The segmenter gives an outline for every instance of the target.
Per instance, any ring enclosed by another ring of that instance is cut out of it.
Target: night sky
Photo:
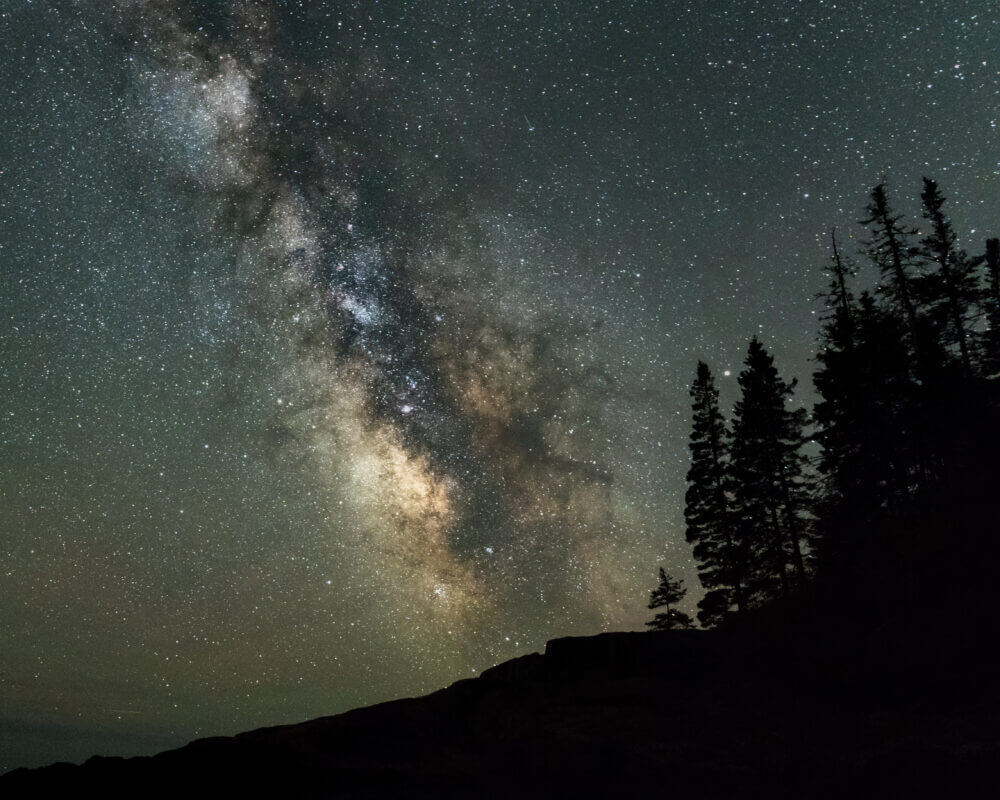
[[[306,719],[440,687],[562,636],[642,627],[659,565],[686,579],[693,608],[698,584],[682,526],[691,380],[699,357],[713,366],[729,407],[749,337],[759,335],[806,404],[830,228],[837,225],[849,253],[858,249],[867,191],[885,175],[892,201],[916,223],[921,175],[938,179],[963,246],[976,253],[1000,228],[1000,36],[995,3],[985,0],[604,2],[292,2],[4,0],[0,6],[0,301],[0,769],[103,754],[149,753],[193,738]]]

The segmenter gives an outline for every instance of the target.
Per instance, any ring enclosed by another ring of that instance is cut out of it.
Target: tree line
[[[874,288],[856,291],[857,264],[831,232],[831,252],[813,379],[818,399],[811,413],[791,405],[795,381],[785,382],[761,341],[752,339],[739,379],[741,395],[727,423],[719,407],[719,394],[709,365],[699,361],[691,392],[693,414],[685,507],[686,532],[705,592],[696,614],[703,627],[716,626],[732,615],[820,586],[834,595],[873,591],[899,605],[927,603],[930,597],[958,599],[967,588],[994,577],[989,568],[1000,559],[993,513],[1000,400],[1000,240],[987,239],[983,253],[971,255],[960,247],[936,181],[923,178],[921,231],[909,225],[891,207],[884,182],[872,188],[863,221],[863,249],[857,254],[878,269]],[[691,627],[694,621],[674,607],[684,596],[684,586],[662,570],[648,607],[666,609],[647,625],[660,629]],[[811,459],[804,454],[807,441],[819,444],[818,456]]]

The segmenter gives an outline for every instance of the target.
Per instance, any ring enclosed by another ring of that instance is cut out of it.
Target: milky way
[[[240,6],[222,16],[213,32],[198,29],[196,16],[178,14],[171,2],[125,4],[136,98],[150,107],[136,147],[158,138],[176,142],[177,175],[194,190],[218,195],[218,229],[235,243],[236,298],[289,354],[284,357],[270,427],[272,446],[308,451],[318,474],[350,488],[346,498],[361,521],[358,571],[387,594],[377,600],[390,620],[410,608],[404,628],[439,638],[442,626],[478,629],[511,604],[510,591],[523,601],[533,593],[607,624],[616,623],[612,580],[620,557],[614,553],[610,473],[591,453],[566,443],[578,406],[598,419],[616,391],[611,377],[573,363],[547,341],[555,331],[566,339],[566,322],[557,318],[536,320],[494,303],[480,274],[492,257],[490,233],[503,248],[514,234],[493,230],[480,215],[415,191],[413,185],[435,185],[434,164],[399,167],[395,151],[379,153],[370,133],[392,126],[406,111],[388,98],[377,51],[363,46],[315,63],[284,57],[275,42],[277,13],[264,4]],[[539,574],[532,564],[578,563],[571,592],[560,574]]]
[[[869,187],[885,173],[900,207],[912,215],[921,173],[938,177],[965,246],[975,253],[998,217],[996,28],[988,2],[899,3],[893,17],[822,2],[522,4],[513,3],[35,2],[0,13],[6,43],[2,173],[4,340],[0,690],[2,768],[90,754],[149,751],[196,736],[301,719],[439,686],[565,635],[641,626],[658,565],[697,585],[682,527],[689,384],[698,357],[714,366],[728,404],[749,336],[761,335],[786,375],[807,382],[830,225],[849,243]]]

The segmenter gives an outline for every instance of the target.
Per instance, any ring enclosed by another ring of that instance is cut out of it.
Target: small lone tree
[[[655,618],[645,624],[656,630],[685,629],[693,627],[693,622],[690,616],[671,607],[682,599],[687,594],[682,580],[675,580],[664,571],[662,566],[659,570],[660,583],[657,588],[652,591],[650,596],[649,609],[664,608],[664,611],[656,614]]]

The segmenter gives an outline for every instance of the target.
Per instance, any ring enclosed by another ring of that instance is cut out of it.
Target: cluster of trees
[[[809,516],[811,504],[802,446],[805,440],[806,411],[789,406],[795,383],[782,380],[767,349],[755,338],[751,342],[739,382],[741,397],[734,407],[731,424],[727,425],[719,406],[719,394],[707,363],[699,362],[691,393],[693,404],[693,427],[690,443],[691,458],[685,512],[688,541],[693,544],[701,582],[707,591],[698,606],[698,621],[704,626],[715,625],[731,612],[759,605],[770,597],[791,594],[806,581],[811,526]],[[659,629],[687,626],[682,618],[656,619],[648,624]]]
[[[908,226],[890,205],[884,183],[871,190],[865,220],[864,256],[877,268],[879,278],[872,289],[854,293],[855,261],[843,255],[834,231],[814,384],[819,399],[810,415],[789,405],[795,383],[783,381],[761,342],[752,340],[739,382],[742,395],[727,426],[709,367],[700,361],[692,388],[693,416],[685,518],[705,595],[697,607],[702,626],[716,625],[730,614],[800,591],[813,576],[863,592],[878,583],[901,602],[922,602],[948,585],[976,584],[975,565],[1000,559],[1000,544],[994,542],[993,496],[997,485],[996,450],[1000,442],[1000,241],[990,238],[982,254],[972,255],[960,248],[936,181],[923,179],[923,231]],[[661,585],[650,600],[680,601],[684,589],[661,571]],[[647,623],[656,628],[689,627],[691,620],[675,613]],[[821,446],[814,464],[802,452],[810,438]]]

